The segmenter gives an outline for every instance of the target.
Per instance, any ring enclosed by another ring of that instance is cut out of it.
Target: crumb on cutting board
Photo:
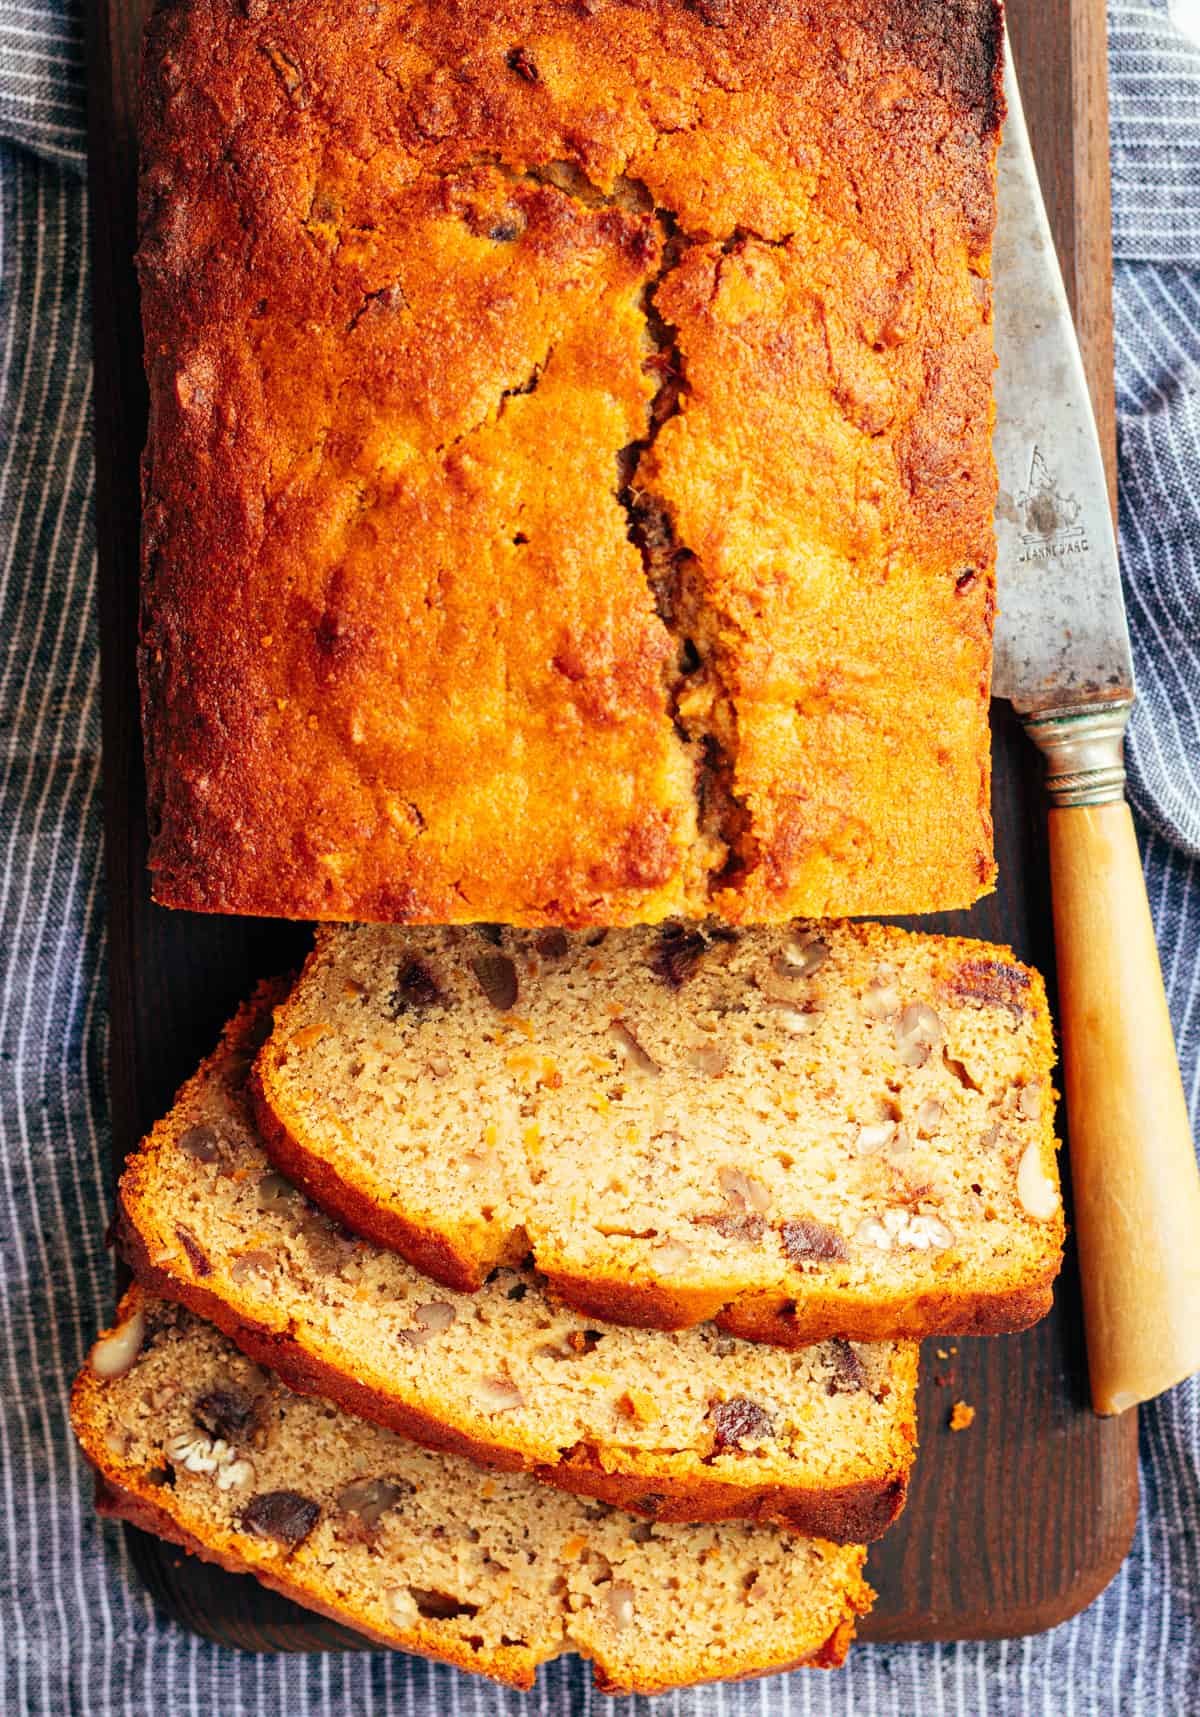
[[[956,1432],[968,1428],[974,1421],[976,1414],[975,1408],[962,1400],[954,1402],[949,1418],[949,1428]]]

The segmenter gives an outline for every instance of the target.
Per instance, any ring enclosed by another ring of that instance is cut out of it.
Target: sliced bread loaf
[[[529,1268],[502,1268],[476,1295],[438,1290],[393,1252],[347,1236],[273,1170],[254,1129],[244,1080],[282,987],[265,985],[229,1026],[219,1046],[125,1169],[120,1195],[122,1247],[142,1282],[192,1306],[297,1388],[315,1390],[422,1443],[516,1470],[663,1519],[769,1518],[839,1542],[862,1542],[882,1534],[903,1504],[915,1443],[916,1344],[830,1342],[794,1352],[739,1341],[709,1325],[676,1333],[590,1325],[581,1314],[550,1301]]]
[[[526,1475],[489,1472],[450,1455],[429,1453],[318,1398],[296,1396],[195,1315],[134,1288],[121,1304],[118,1326],[99,1340],[75,1385],[71,1415],[82,1448],[101,1476],[98,1505],[234,1571],[241,1571],[377,1640],[528,1688],[538,1664],[572,1649],[594,1660],[597,1683],[607,1691],[651,1693],[704,1680],[758,1674],[802,1664],[837,1666],[872,1595],[860,1574],[865,1553],[759,1525],[686,1526],[651,1523],[534,1483]]]
[[[670,926],[585,935],[478,927],[416,931],[370,925],[324,929],[255,1066],[259,1117],[271,1157],[328,1210],[446,1284],[468,1291],[529,1252],[556,1292],[594,1317],[673,1328],[713,1318],[738,1335],[796,1346],[834,1334],[859,1338],[1018,1330],[1047,1310],[1064,1238],[1052,1119],[1052,1034],[1042,979],[999,947],[861,923],[741,931]]]

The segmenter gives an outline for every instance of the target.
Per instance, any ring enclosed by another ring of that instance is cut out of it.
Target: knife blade
[[[1092,1399],[1098,1413],[1117,1413],[1164,1390],[1200,1366],[1200,1181],[1132,818],[1124,797],[1123,737],[1134,697],[1133,669],[1103,462],[1079,350],[1009,58],[1005,81],[1009,115],[998,167],[998,220],[993,252],[997,360],[998,596],[994,691],[1010,700],[1047,762],[1049,848],[1062,1050],[1074,1203]]]
[[[1134,675],[1105,470],[1080,351],[1035,168],[1010,55],[1006,73],[1008,116],[998,162],[998,218],[992,257],[997,289],[993,329],[998,359],[994,448],[1000,480],[996,519],[999,612],[996,626],[993,691],[1011,700],[1022,717],[1063,713],[1095,704],[1130,705],[1134,694]]]

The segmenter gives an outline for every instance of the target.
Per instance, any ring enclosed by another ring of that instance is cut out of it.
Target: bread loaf
[[[572,1649],[594,1660],[597,1683],[606,1691],[651,1693],[708,1679],[758,1674],[803,1664],[836,1666],[872,1596],[861,1575],[864,1552],[758,1525],[656,1525],[540,1485],[524,1475],[489,1472],[453,1456],[427,1452],[320,1399],[294,1395],[194,1315],[134,1288],[121,1305],[118,1325],[98,1342],[72,1393],[72,1421],[84,1451],[101,1476],[98,1505],[227,1568],[255,1578],[375,1640],[529,1688],[538,1664]]]
[[[259,6],[177,0],[150,27],[142,127],[140,276],[151,411],[144,474],[142,687],[155,897],[172,907],[330,919],[592,925],[714,915],[745,922],[966,906],[992,885],[988,703],[994,584],[990,259],[1000,101],[1000,0],[639,0],[605,7],[541,0]]]
[[[349,1226],[399,1250],[433,1278],[465,1291],[529,1253],[556,1293],[595,1317],[673,1328],[713,1318],[732,1333],[797,1346],[836,1334],[859,1339],[1020,1329],[1045,1312],[1061,1257],[1063,1222],[1055,1163],[1051,1028],[1042,980],[1000,947],[867,924],[799,924],[785,930],[673,927],[575,935],[494,929],[341,927],[324,931],[255,1066],[261,1126],[275,1163]]]

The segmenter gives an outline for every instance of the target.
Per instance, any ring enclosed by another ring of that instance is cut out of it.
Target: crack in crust
[[[660,379],[649,407],[647,436],[619,450],[617,498],[627,515],[629,540],[638,548],[660,620],[676,645],[674,667],[668,683],[668,707],[681,741],[693,753],[699,829],[707,844],[702,860],[709,899],[756,861],[750,811],[734,790],[737,749],[737,714],[720,672],[715,615],[706,607],[699,558],[679,537],[667,501],[641,480],[643,466],[666,422],[681,414],[690,388],[676,328],[663,317],[656,304],[658,290],[692,247],[714,241],[683,231],[673,211],[659,206],[653,212],[663,236],[662,261],[642,292],[642,308],[651,351],[642,368]],[[724,254],[745,235],[739,230],[719,243]]]
[[[759,861],[751,811],[734,786],[738,751],[738,720],[735,703],[721,673],[716,614],[706,605],[699,557],[678,537],[667,501],[638,479],[664,425],[682,412],[689,386],[676,328],[663,317],[655,302],[660,287],[693,247],[713,244],[726,256],[750,239],[778,249],[791,241],[792,233],[773,239],[741,224],[725,236],[685,231],[674,211],[657,203],[644,180],[620,175],[609,194],[592,181],[579,163],[567,159],[515,168],[496,155],[473,156],[469,165],[488,164],[515,184],[522,181],[547,185],[589,208],[621,207],[651,213],[661,235],[661,261],[642,287],[641,306],[649,351],[642,370],[659,378],[649,406],[646,435],[616,451],[616,498],[627,516],[629,540],[638,548],[658,617],[675,645],[675,660],[666,682],[668,709],[681,743],[693,755],[699,828],[705,842],[701,862],[708,899],[737,881]]]
[[[618,496],[630,519],[629,536],[639,549],[660,617],[677,644],[675,671],[670,690],[670,712],[683,741],[695,751],[699,827],[707,842],[707,897],[734,882],[757,861],[750,809],[734,788],[739,737],[736,707],[722,673],[716,616],[705,600],[702,568],[695,552],[679,538],[666,500],[638,481],[642,465],[665,423],[682,412],[688,388],[685,364],[674,327],[665,321],[653,303],[658,288],[694,241],[681,233],[669,211],[655,211],[666,233],[663,265],[646,290],[645,319],[656,353],[648,362],[661,372],[659,389],[651,403],[649,434],[621,454],[622,463],[634,456]],[[722,244],[726,251],[735,237]]]

